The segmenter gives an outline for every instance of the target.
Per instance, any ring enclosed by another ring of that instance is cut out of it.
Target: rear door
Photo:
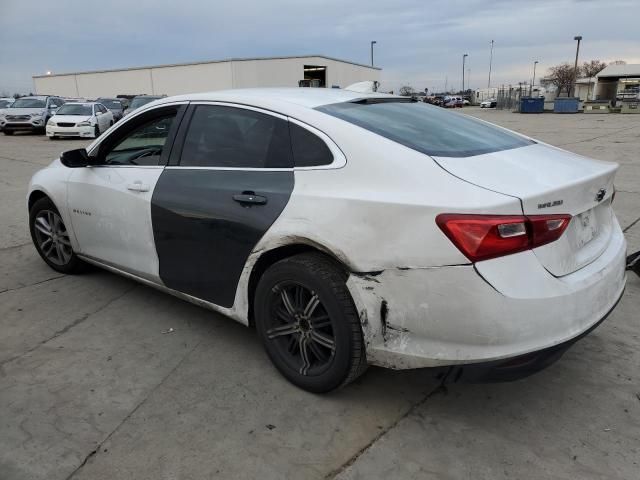
[[[173,138],[186,105],[175,105],[158,108],[132,119],[110,134],[90,154],[98,164],[90,167],[74,169],[68,183],[68,206],[75,235],[79,244],[81,254],[153,281],[158,281],[158,261],[155,249],[151,219],[151,200],[155,186],[168,160]]]
[[[155,242],[159,260],[159,276],[166,286],[224,307],[233,307],[238,281],[250,253],[287,204],[294,186],[291,146],[287,118],[273,113],[242,106],[210,103],[191,105],[178,135],[170,163],[159,178],[153,195],[151,209]]]

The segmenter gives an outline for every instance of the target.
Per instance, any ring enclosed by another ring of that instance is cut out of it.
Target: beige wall
[[[379,80],[381,71],[319,57],[299,58],[237,61],[183,65],[104,72],[34,77],[35,88],[38,93],[77,97],[95,98],[101,96],[114,96],[118,94],[162,94],[171,95],[200,92],[232,88],[267,87],[296,87],[299,80],[304,78],[304,65],[327,66],[327,87],[337,85],[343,88],[353,83],[366,80]]]

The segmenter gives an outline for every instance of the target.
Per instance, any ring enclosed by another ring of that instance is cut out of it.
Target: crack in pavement
[[[25,160],[8,157],[4,156],[0,156],[0,159],[25,163],[39,166],[43,168],[47,166],[47,164],[43,164],[36,162]]]
[[[2,247],[0,248],[0,252],[17,248],[18,248],[33,244],[31,242],[27,242],[27,243],[20,244],[6,247]]]
[[[50,337],[42,341],[25,351],[19,354],[0,362],[0,368],[16,360],[25,356],[34,351],[43,345],[66,333],[73,328],[85,321],[92,316],[100,312],[108,307],[116,301],[120,299],[140,286],[135,284],[133,287],[128,289],[122,293],[108,301],[93,311],[85,314],[70,323],[55,333]]]
[[[623,233],[627,233],[626,232],[640,221],[640,217],[638,218],[626,227],[623,229]]]
[[[12,292],[33,286],[38,285],[54,280],[65,277],[68,275],[62,274],[57,276],[56,276],[31,284],[12,288],[8,288],[0,291],[0,295],[8,292]]]
[[[88,463],[89,459],[97,454],[101,450],[103,445],[110,440],[110,439],[146,402],[166,381],[186,360],[201,344],[203,340],[199,340],[183,357],[162,379],[156,386],[152,388],[149,392],[118,424],[94,449],[87,454],[79,466],[70,473],[66,478],[66,480],[70,480]]]
[[[446,380],[446,375],[439,384],[432,390],[427,393],[425,397],[414,404],[402,415],[388,427],[384,429],[380,432],[369,442],[344,463],[324,476],[325,480],[333,479],[343,472],[352,465],[369,449],[379,440],[390,431],[396,427],[399,423],[410,415],[435,395],[441,393],[446,393],[447,390],[444,384]]]
[[[569,145],[573,145],[592,141],[598,139],[606,137],[620,133],[637,128],[640,128],[638,125],[634,125],[634,126],[613,131],[601,135],[586,139],[557,145],[556,146],[560,147]]]

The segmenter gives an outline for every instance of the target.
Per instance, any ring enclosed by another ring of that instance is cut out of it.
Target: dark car
[[[114,98],[101,97],[96,100],[97,103],[100,103],[113,113],[114,121],[120,120],[124,115],[125,106],[120,99]]]
[[[135,110],[153,101],[166,97],[166,95],[158,95],[154,96],[150,95],[138,95],[131,100],[129,107],[125,111],[124,115],[128,115]]]

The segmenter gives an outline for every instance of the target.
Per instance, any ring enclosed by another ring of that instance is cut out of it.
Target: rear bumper
[[[598,259],[575,273],[556,278],[543,268],[532,251],[524,252],[472,265],[386,270],[373,276],[352,274],[347,283],[360,314],[369,362],[376,365],[399,369],[463,365],[501,361],[553,348],[571,341],[590,330],[614,307],[625,287],[626,245],[623,234],[616,222],[610,244]]]
[[[448,367],[442,373],[442,377],[445,383],[454,382],[472,383],[505,382],[513,381],[528,377],[546,368],[559,360],[570,347],[575,343],[590,333],[602,323],[616,307],[623,295],[624,290],[611,309],[595,324],[579,335],[560,344],[526,354],[502,360],[473,364]]]

